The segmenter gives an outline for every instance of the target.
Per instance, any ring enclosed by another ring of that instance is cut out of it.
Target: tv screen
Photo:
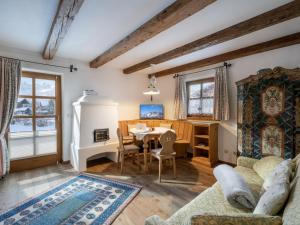
[[[140,107],[140,119],[162,119],[164,118],[164,114],[163,105],[161,104],[141,104]]]

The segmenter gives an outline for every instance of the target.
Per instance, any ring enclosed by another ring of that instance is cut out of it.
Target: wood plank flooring
[[[150,174],[146,175],[130,160],[126,160],[124,173],[120,175],[117,164],[112,162],[107,159],[100,159],[89,163],[87,172],[113,179],[138,184],[144,187],[138,195],[125,209],[114,222],[113,225],[142,225],[146,217],[156,214],[166,219],[208,187],[212,185],[215,181],[211,169],[185,159],[176,159],[177,169],[177,178],[173,179],[171,166],[165,163],[162,174],[162,183],[158,183],[158,165],[157,161],[153,161]],[[14,173],[11,174],[0,181],[0,211],[5,210],[29,198],[48,190],[48,189],[58,185],[78,174],[72,170],[71,165],[56,165],[37,169]]]

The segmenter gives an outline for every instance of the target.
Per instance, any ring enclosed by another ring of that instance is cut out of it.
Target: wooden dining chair
[[[138,167],[140,167],[139,152],[139,147],[133,144],[125,145],[124,144],[123,136],[121,133],[120,129],[118,127],[117,132],[117,134],[119,142],[118,151],[118,166],[121,160],[121,174],[123,173],[124,161],[125,156],[128,155],[132,155],[133,159],[133,162],[135,156],[137,157],[137,161]]]
[[[149,167],[151,167],[153,157],[158,159],[159,161],[159,182],[161,182],[162,162],[164,160],[168,160],[172,159],[173,163],[173,168],[174,178],[176,178],[176,168],[175,157],[176,153],[174,150],[174,143],[176,139],[176,135],[175,133],[171,131],[168,131],[166,132],[160,136],[159,141],[162,147],[161,148],[151,149],[150,156],[150,163]]]

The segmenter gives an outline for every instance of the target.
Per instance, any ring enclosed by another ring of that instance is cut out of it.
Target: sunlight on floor
[[[128,180],[132,178],[129,176],[125,176],[119,175],[121,176],[111,175],[104,175],[104,177],[114,179]]]
[[[20,185],[24,185],[31,184],[34,182],[39,182],[43,181],[47,182],[47,180],[51,179],[52,181],[54,177],[55,178],[59,179],[63,176],[61,174],[57,173],[50,173],[49,175],[48,173],[46,177],[43,175],[31,178],[25,179],[27,178],[22,179],[22,180],[17,182],[19,186]]]

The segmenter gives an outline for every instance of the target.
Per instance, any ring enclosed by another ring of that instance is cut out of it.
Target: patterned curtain
[[[12,119],[14,110],[16,103],[20,84],[21,72],[21,64],[19,60],[9,59],[0,57],[0,176],[3,176],[9,172],[9,164],[10,164],[8,148],[5,136],[8,130],[10,123]]]
[[[183,76],[176,76],[175,81],[175,99],[174,103],[175,111],[174,109],[175,115],[173,116],[177,119],[186,119],[187,117],[187,107],[186,91],[186,87],[185,80]]]
[[[216,69],[215,79],[215,83],[214,104],[214,108],[213,119],[218,120],[229,120],[230,116],[229,107],[228,90],[227,81],[227,67],[224,66]]]

